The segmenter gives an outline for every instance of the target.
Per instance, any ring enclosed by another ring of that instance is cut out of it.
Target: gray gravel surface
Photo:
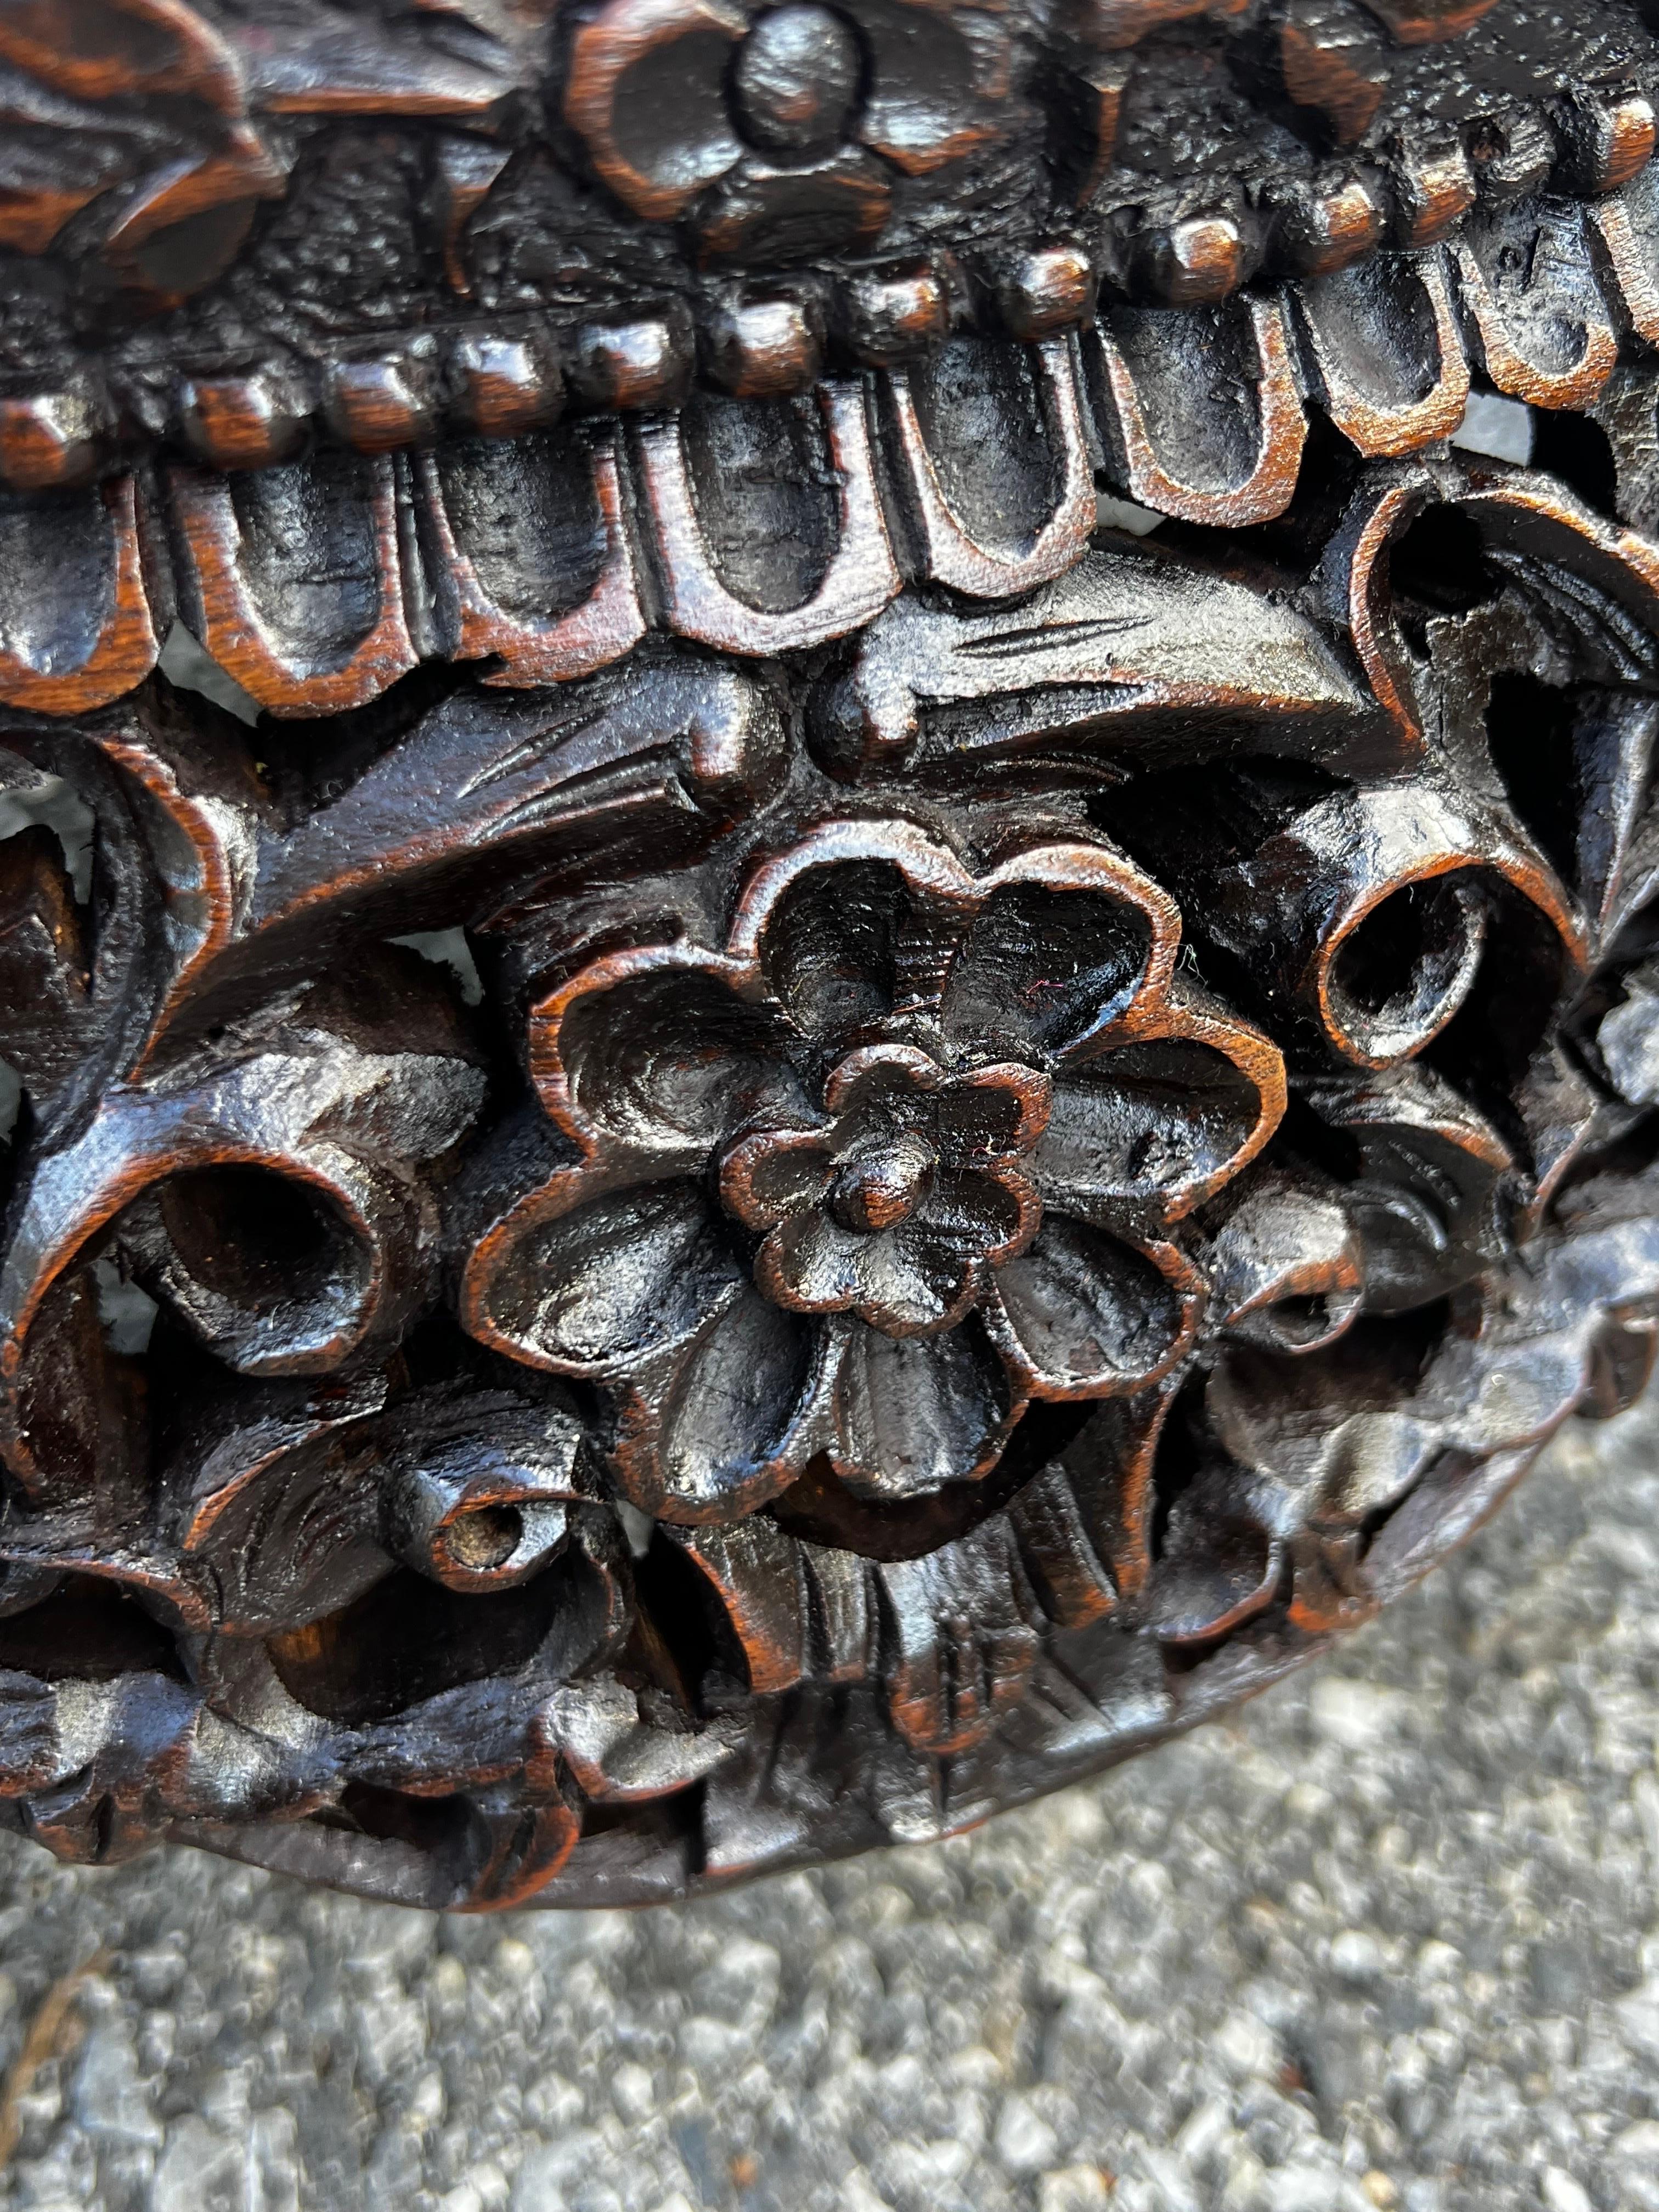
[[[5,2203],[173,2212],[1463,2212],[1463,2208],[1659,2208],[1659,1405],[1603,1430],[1571,1431],[1464,1558],[1314,1671],[1222,1725],[955,1842],[774,1881],[680,1910],[447,1921],[345,1900],[179,1851],[104,1872],[61,1869],[33,1848],[0,1838],[0,2067],[11,2067],[55,1984],[96,1953],[26,2094]]]

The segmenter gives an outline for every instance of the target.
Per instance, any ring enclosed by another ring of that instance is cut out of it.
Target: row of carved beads
[[[1523,258],[1531,274],[1515,292],[1503,252],[1487,266],[1467,249],[1453,270],[1437,255],[1397,257],[1273,300],[1200,310],[1104,312],[1081,339],[952,340],[918,367],[824,383],[797,398],[699,399],[679,414],[588,433],[566,427],[361,460],[328,450],[246,476],[179,465],[153,490],[130,475],[73,491],[0,498],[9,555],[0,591],[0,698],[45,714],[82,712],[130,689],[155,662],[173,607],[258,707],[308,715],[364,704],[426,656],[494,661],[493,682],[566,682],[621,658],[652,626],[754,657],[820,644],[878,615],[910,574],[988,600],[1030,590],[1074,565],[1097,526],[1097,473],[1150,512],[1221,527],[1271,520],[1293,495],[1311,402],[1364,453],[1399,455],[1444,438],[1462,419],[1474,362],[1504,390],[1547,409],[1623,404],[1618,322],[1594,284],[1578,210],[1543,208],[1522,225],[1573,250]],[[1606,233],[1625,241],[1623,314],[1659,332],[1659,295],[1626,228]],[[386,443],[417,432],[390,369],[360,391],[386,398]],[[789,562],[759,574],[754,545],[789,542]],[[1194,375],[1199,360],[1232,363],[1236,376]],[[326,547],[319,575],[294,590]]]
[[[1650,253],[1652,185],[1625,174],[1603,199],[1538,198],[1536,173],[1511,193],[1440,192],[1421,220],[1391,230],[1358,187],[1334,189],[1297,218],[1313,242],[1274,254],[1250,246],[1238,214],[1217,209],[1188,215],[1107,259],[1071,236],[960,255],[937,249],[871,260],[843,276],[784,272],[755,283],[711,280],[695,301],[664,304],[647,283],[634,302],[592,319],[538,313],[520,301],[432,323],[422,314],[401,337],[380,332],[310,359],[285,340],[263,368],[200,366],[212,349],[180,336],[188,367],[167,376],[149,346],[131,371],[88,362],[57,380],[32,378],[0,392],[0,479],[25,489],[82,480],[135,447],[161,440],[222,467],[269,465],[293,458],[317,429],[369,452],[428,441],[445,430],[506,435],[549,424],[564,410],[649,411],[681,404],[694,380],[741,397],[803,391],[822,373],[919,360],[965,327],[1036,339],[1089,324],[1103,283],[1110,316],[1136,325],[1127,301],[1148,295],[1135,271],[1158,271],[1150,296],[1172,308],[1211,308],[1265,267],[1294,277],[1301,314],[1333,326],[1315,362],[1314,391],[1334,361],[1336,414],[1389,411],[1388,386],[1398,381],[1419,402],[1433,397],[1432,364],[1395,365],[1379,394],[1348,364],[1347,324],[1358,317],[1372,352],[1422,351],[1425,314],[1443,348],[1452,315],[1438,300],[1376,313],[1376,299],[1403,286],[1393,255],[1448,246],[1468,348],[1498,386],[1552,404],[1577,405],[1604,329],[1649,337],[1659,313]],[[1562,340],[1589,315],[1593,334],[1576,347]]]
[[[562,215],[538,209],[534,184],[549,148],[518,146],[496,109],[526,57],[495,15],[428,50],[434,9],[407,23],[372,15],[349,41],[331,14],[263,33],[247,50],[179,4],[79,0],[93,53],[62,52],[22,8],[9,18],[4,58],[52,88],[52,99],[19,97],[29,157],[0,179],[0,245],[101,256],[81,337],[31,349],[27,328],[58,313],[54,282],[18,279],[19,361],[0,398],[0,480],[37,486],[171,433],[231,464],[285,457],[311,413],[360,443],[416,437],[443,407],[523,422],[567,389],[586,406],[663,405],[697,368],[721,389],[769,389],[827,346],[841,363],[914,358],[965,320],[1029,337],[1086,319],[1098,283],[1115,298],[1213,304],[1261,275],[1319,276],[1356,265],[1382,245],[1413,250],[1482,231],[1541,188],[1595,202],[1638,176],[1655,143],[1651,101],[1631,85],[1559,91],[1550,107],[1486,112],[1444,138],[1385,132],[1363,161],[1293,161],[1282,177],[1215,183],[1213,158],[1176,185],[1130,171],[1131,196],[1109,210],[1102,197],[1139,20],[1085,26],[1065,95],[1066,204],[1033,217],[1026,189],[1004,193],[1017,215],[957,230],[943,206],[872,237],[894,181],[926,196],[1013,134],[1035,175],[1050,125],[1009,94],[1008,21],[982,11],[871,2],[863,29],[835,10],[619,0],[574,27],[568,107],[631,220],[684,210],[717,248],[775,275],[759,297],[677,259],[628,261],[629,223],[568,179]],[[265,327],[270,290],[330,291],[330,255],[351,254],[356,204],[408,187],[402,286],[363,315],[360,341],[334,337],[357,320],[352,301],[337,302],[310,356],[292,326]],[[309,207],[315,162],[289,176],[300,140],[259,138],[247,103],[295,118],[377,112],[462,121],[484,135],[422,127],[404,144],[365,136],[340,205]],[[246,291],[106,350],[112,281],[153,310],[226,273]],[[557,285],[489,270],[551,223],[561,241]],[[1273,74],[1291,93],[1329,76],[1290,59],[1327,32],[1292,9]],[[149,90],[198,124],[174,143],[160,110],[135,119],[120,95]],[[431,335],[471,294],[489,315],[452,349]],[[419,336],[385,354],[398,296]],[[859,41],[873,38],[904,81],[889,88]],[[1337,79],[1353,77],[1352,38],[1334,33]],[[60,146],[56,173],[39,180],[41,137]],[[169,391],[168,355],[204,372]],[[1233,137],[1254,144],[1261,118],[1245,106]],[[489,49],[508,76],[486,98]],[[244,332],[225,362],[224,313]],[[832,124],[851,135],[839,149],[817,146]],[[632,282],[592,277],[613,259]],[[322,265],[299,267],[313,232]],[[443,269],[447,298],[417,273]],[[806,134],[799,160],[777,141]],[[532,48],[548,32],[520,23]]]

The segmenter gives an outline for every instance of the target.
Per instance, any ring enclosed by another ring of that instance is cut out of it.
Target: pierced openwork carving
[[[1648,1377],[1659,1322],[1659,380],[1653,37],[1636,7],[1097,0],[1060,18],[906,0],[315,5],[0,4],[0,1817],[66,1857],[105,1860],[168,1838],[428,1905],[631,1901],[965,1824],[1191,1725],[1361,1622],[1475,1526],[1565,1419],[1626,1405]],[[1449,442],[1474,393],[1510,399],[1509,461]]]

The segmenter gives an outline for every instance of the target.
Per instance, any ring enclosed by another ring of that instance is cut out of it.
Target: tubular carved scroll
[[[1653,11],[1502,0],[1098,0],[1062,14],[905,0],[300,3],[273,26],[219,0],[0,1],[0,1820],[68,1858],[103,1862],[167,1838],[430,1907],[634,1902],[968,1824],[1193,1724],[1362,1622],[1475,1527],[1565,1419],[1627,1406],[1649,1376],[1659,1322],[1659,220]]]

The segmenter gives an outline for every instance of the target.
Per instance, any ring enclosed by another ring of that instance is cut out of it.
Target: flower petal
[[[994,88],[1006,66],[1008,37],[1000,25],[984,24],[977,45],[964,37],[958,23],[944,9],[915,7],[866,10],[860,18],[872,52],[872,91],[858,130],[860,137],[907,175],[924,174],[994,139],[1006,126],[1001,103],[978,96],[986,77]]]
[[[113,93],[140,96],[168,94],[194,95],[228,117],[243,112],[243,90],[236,57],[222,35],[194,10],[168,0],[26,0],[0,11],[0,59],[32,75],[70,98],[101,102]],[[25,145],[36,135],[27,128],[20,134]]]
[[[939,1174],[919,1220],[937,1236],[948,1235],[963,1249],[997,1267],[1030,1246],[1042,1222],[1042,1206],[1031,1181],[1022,1167],[1003,1160],[989,1164],[978,1172],[959,1175]]]
[[[782,1058],[778,1029],[761,1011],[740,1000],[721,975],[690,959],[680,962],[655,952],[595,964],[593,988],[584,989],[580,977],[537,1048],[538,1059],[562,1066],[571,1104],[581,1120],[635,1145],[694,1149],[714,1143],[763,1109],[804,1121],[797,1084]]]
[[[1228,1454],[1257,1478],[1258,1510],[1278,1534],[1286,1534],[1317,1521],[1360,1523],[1370,1514],[1400,1502],[1445,1446],[1442,1427],[1414,1409],[1422,1392],[1424,1339],[1412,1317],[1366,1316],[1324,1349],[1295,1358],[1243,1345],[1230,1346],[1217,1361],[1206,1393],[1206,1417]]]
[[[1201,1282],[1184,1258],[1168,1245],[1138,1250],[1072,1218],[1049,1213],[1030,1250],[996,1272],[986,1309],[987,1322],[1015,1371],[1036,1395],[1060,1399],[1114,1395],[1141,1388],[1166,1370],[1181,1354],[1196,1322]]]
[[[1160,1558],[1150,1581],[1148,1613],[1159,1640],[1177,1645],[1206,1643],[1236,1628],[1264,1611],[1273,1601],[1282,1581],[1285,1556],[1281,1545],[1246,1511],[1224,1474],[1203,1476],[1174,1504]]]
[[[1050,1113],[1052,1085],[1047,1075],[1020,1062],[1004,1062],[980,1067],[950,1081],[939,1100],[935,1119],[941,1156],[950,1166],[968,1166],[990,1155],[1027,1152],[1042,1133]]]
[[[767,1297],[781,1305],[809,1314],[845,1311],[858,1296],[861,1281],[861,1253],[869,1240],[842,1228],[817,1208],[791,1216],[768,1234],[757,1254],[754,1267],[755,1280]]]
[[[909,1044],[883,1042],[855,1048],[841,1059],[824,1082],[825,1109],[853,1128],[878,1121],[889,1126],[920,1126],[931,1116],[931,1101],[943,1080],[942,1070],[931,1056]]]
[[[1055,890],[1030,880],[1011,883],[997,890],[973,921],[945,985],[941,1012],[943,1032],[955,1043],[1006,1056],[1010,1048],[1038,1054],[1063,1052],[1126,1013],[1146,981],[1158,934],[1150,915],[1128,897],[1116,898],[1102,890]]]
[[[502,1232],[517,1249],[495,1272],[489,1291],[492,1329],[535,1361],[568,1373],[599,1373],[615,1361],[634,1358],[692,1334],[742,1279],[741,1266],[725,1243],[708,1198],[690,1181],[639,1186],[611,1194],[514,1234],[510,1221]]]
[[[1354,1323],[1363,1310],[1366,1289],[1363,1247],[1345,1205],[1308,1177],[1259,1168],[1220,1201],[1231,1211],[1212,1230],[1204,1261],[1212,1288],[1211,1319],[1217,1327],[1259,1348],[1300,1355],[1322,1349]]]
[[[892,200],[891,180],[880,165],[858,149],[842,147],[801,165],[772,161],[752,153],[738,163],[710,193],[700,210],[699,240],[704,261],[801,263],[869,244],[885,222]]]
[[[825,1194],[833,1172],[833,1160],[821,1134],[784,1130],[761,1132],[733,1146],[720,1166],[720,1193],[726,1207],[752,1229],[765,1231],[816,1204]]]
[[[1048,1126],[1028,1164],[1048,1201],[1091,1219],[1114,1213],[1148,1227],[1179,1218],[1227,1180],[1243,1164],[1264,1120],[1264,1100],[1255,1081],[1223,1052],[1189,1038],[1168,1037],[1121,1046],[1064,1073],[1056,1082]]]
[[[926,1495],[949,1483],[979,1480],[999,1459],[1016,1404],[1006,1370],[980,1328],[971,1322],[939,1337],[896,1339],[861,1325],[854,1326],[844,1354],[835,1394],[836,1443],[832,1455],[837,1473],[860,1496],[895,1499]]]
[[[857,1260],[860,1289],[855,1308],[863,1319],[895,1336],[937,1333],[958,1322],[979,1293],[983,1235],[930,1217],[915,1216],[891,1231],[861,1238]]]
[[[817,1330],[746,1287],[692,1350],[679,1371],[659,1431],[657,1456],[664,1502],[654,1507],[672,1518],[726,1517],[759,1504],[782,1487],[795,1470],[788,1449],[798,1416],[810,1392]]]
[[[872,858],[831,861],[805,869],[785,884],[764,923],[759,956],[765,981],[790,1018],[804,1034],[823,1043],[853,1039],[891,1012],[899,988],[902,957],[911,923],[912,892],[894,860]]]
[[[599,174],[629,208],[649,221],[672,221],[682,214],[698,193],[737,161],[743,151],[730,118],[723,82],[744,27],[742,17],[709,0],[666,9],[648,0],[611,0],[574,33],[564,97],[565,118],[582,137]]]

